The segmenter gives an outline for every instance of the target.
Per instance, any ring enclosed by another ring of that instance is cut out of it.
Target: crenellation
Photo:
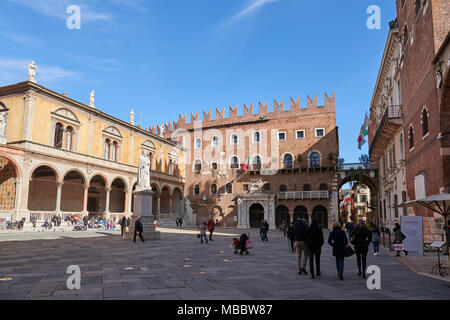
[[[203,113],[203,122],[207,121],[211,121],[211,111],[210,108],[207,114],[204,110]]]
[[[199,113],[191,114],[191,119],[190,123],[187,123],[185,113],[183,116],[179,115],[179,119],[171,124],[166,124],[164,135],[170,135],[173,131],[181,129],[193,129],[196,122],[206,126],[222,125],[229,122],[238,121],[248,121],[255,120],[261,117],[265,117],[276,118],[290,116],[300,116],[318,112],[317,95],[312,99],[307,95],[307,108],[301,108],[299,96],[295,101],[291,96],[290,101],[290,110],[284,110],[284,98],[279,102],[274,98],[274,110],[269,113],[267,100],[264,105],[260,102],[257,104],[259,109],[257,114],[253,114],[253,103],[248,106],[244,103],[243,108],[243,115],[239,116],[239,106],[229,107],[229,116],[225,117],[225,108],[220,109],[216,108],[216,115],[215,120],[211,119],[211,108],[207,111],[202,111],[203,116],[202,120],[199,120]],[[335,107],[335,95],[334,91],[330,98],[325,92],[324,105],[319,107],[327,110],[325,111],[334,111]],[[155,131],[154,126],[151,132]],[[160,133],[157,129],[157,134],[161,134]]]

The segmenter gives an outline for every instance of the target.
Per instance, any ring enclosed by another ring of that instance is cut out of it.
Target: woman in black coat
[[[328,242],[333,248],[333,254],[336,258],[336,264],[338,272],[338,277],[340,280],[344,280],[343,277],[344,262],[345,252],[345,248],[348,243],[348,239],[345,233],[341,228],[339,223],[335,223],[332,231],[329,236]]]
[[[317,220],[312,220],[311,224],[308,231],[308,235],[307,239],[309,252],[311,278],[314,279],[314,258],[315,256],[317,276],[320,276],[321,272],[320,271],[320,262],[321,248],[324,243],[323,233],[321,228],[318,224]]]
[[[357,259],[358,272],[358,276],[362,276],[363,278],[367,278],[365,273],[366,269],[366,263],[368,248],[372,240],[372,233],[367,227],[364,221],[360,221],[358,227],[352,232],[351,237],[353,241],[354,246]],[[361,259],[362,261],[362,273],[361,270]]]

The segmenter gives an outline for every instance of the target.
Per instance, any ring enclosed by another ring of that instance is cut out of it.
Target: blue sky
[[[124,0],[0,0],[0,86],[27,80],[27,64],[34,59],[39,67],[36,78],[39,83],[55,91],[68,94],[71,98],[89,104],[89,91],[96,90],[95,103],[100,110],[127,121],[131,107],[135,110],[135,123],[145,127],[178,119],[178,114],[194,112],[211,109],[214,118],[216,108],[234,106],[246,104],[269,101],[269,111],[274,99],[288,103],[290,97],[300,97],[302,106],[306,106],[306,97],[318,94],[318,104],[324,104],[323,94],[336,92],[336,111],[340,142],[340,155],[348,162],[355,162],[362,153],[368,153],[367,142],[360,151],[356,141],[364,116],[364,112],[368,111],[389,28],[388,23],[395,18],[395,0]],[[369,30],[366,25],[367,9],[371,4],[381,7],[381,30]],[[66,26],[68,5],[78,5],[81,9],[81,30],[69,30]]]

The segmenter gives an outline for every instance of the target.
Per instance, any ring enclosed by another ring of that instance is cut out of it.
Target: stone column
[[[158,194],[157,210],[157,214],[160,214],[160,200],[161,194]]]
[[[109,219],[110,217],[110,213],[109,209],[110,205],[110,193],[111,189],[110,187],[106,187],[105,189],[106,193],[106,205],[104,213],[105,213],[105,218]]]
[[[21,212],[20,208],[21,202],[21,195],[22,183],[22,179],[20,178],[16,178],[15,191],[14,209],[14,213],[11,219],[18,220],[25,217],[26,218],[28,218],[24,216],[24,212]]]
[[[86,215],[88,214],[87,207],[88,197],[88,193],[89,185],[85,185],[84,188],[83,205],[83,214]]]
[[[57,193],[56,206],[56,210],[54,210],[58,213],[61,213],[61,194],[63,183],[64,182],[57,182]]]
[[[35,95],[30,91],[29,91],[25,93],[24,98],[24,121],[22,137],[23,140],[28,140],[28,141],[32,139],[33,120],[34,114],[34,106],[36,99]]]

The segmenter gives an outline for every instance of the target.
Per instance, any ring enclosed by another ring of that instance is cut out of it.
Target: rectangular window
[[[316,138],[317,137],[323,137],[325,134],[325,129],[322,128],[319,128],[315,129]]]
[[[415,200],[422,199],[426,197],[426,192],[425,177],[425,173],[421,173],[414,178],[415,199]]]
[[[213,162],[212,164],[212,168],[213,170],[217,170],[218,167],[217,162]]]
[[[244,184],[243,186],[243,190],[246,191],[248,191],[249,187],[249,185],[248,184]]]
[[[278,140],[286,140],[286,132],[279,132],[278,135]]]
[[[296,133],[296,137],[297,139],[301,139],[305,138],[305,131],[303,130],[297,130]]]
[[[405,204],[403,203],[407,202],[407,196],[406,191],[402,191],[402,203]],[[403,207],[403,215],[406,216],[407,214],[407,209],[404,205]]]
[[[264,183],[263,190],[266,191],[270,191],[270,185],[271,184],[267,183],[265,185]]]

